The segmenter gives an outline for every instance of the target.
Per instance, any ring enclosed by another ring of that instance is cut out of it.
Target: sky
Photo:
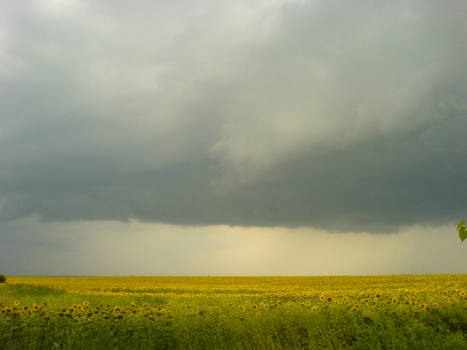
[[[467,245],[460,242],[454,227],[467,215],[467,4],[464,0],[354,1],[314,0],[188,0],[130,2],[122,0],[0,0],[0,272],[6,274],[49,275],[307,275],[467,273]]]

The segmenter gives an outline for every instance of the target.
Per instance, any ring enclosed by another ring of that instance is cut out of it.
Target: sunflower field
[[[467,275],[424,275],[418,276],[329,277],[8,277],[7,283],[0,284],[0,349],[279,349],[467,349]]]

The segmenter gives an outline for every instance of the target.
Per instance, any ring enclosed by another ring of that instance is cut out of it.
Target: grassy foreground
[[[466,295],[467,275],[433,275],[429,276],[328,277],[63,277],[9,277],[7,283],[0,284],[0,349],[279,349],[467,349],[467,299]]]

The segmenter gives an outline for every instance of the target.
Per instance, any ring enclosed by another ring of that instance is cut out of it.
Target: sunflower
[[[13,304],[14,306],[18,306],[20,303],[20,301],[19,300],[15,300]]]

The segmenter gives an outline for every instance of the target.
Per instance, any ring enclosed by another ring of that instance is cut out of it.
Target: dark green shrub
[[[0,283],[2,283],[6,282],[6,277],[4,275],[0,274]]]

